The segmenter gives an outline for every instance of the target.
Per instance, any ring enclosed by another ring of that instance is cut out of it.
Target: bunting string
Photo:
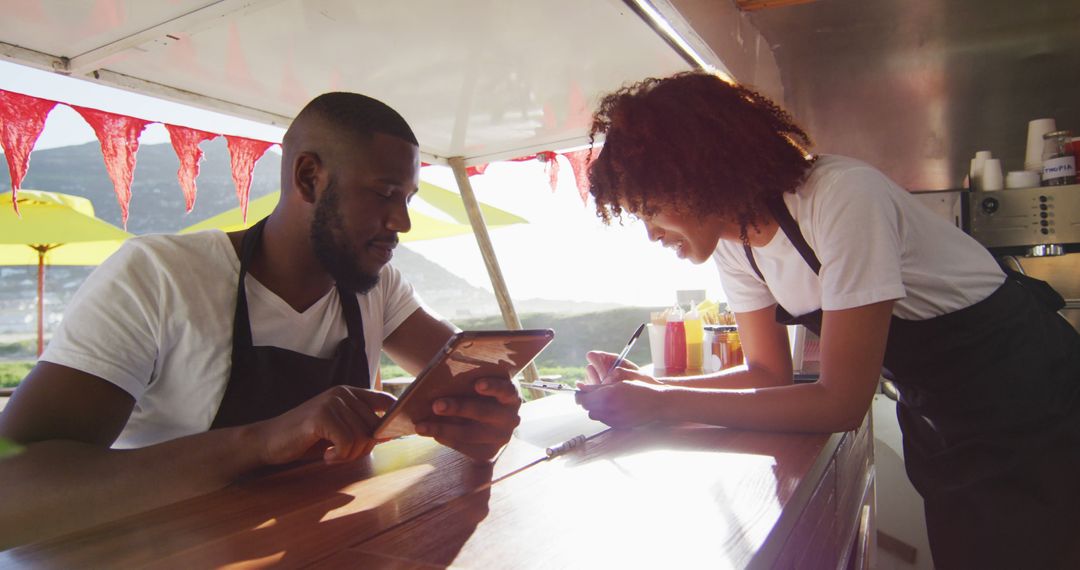
[[[140,134],[149,124],[162,123],[169,132],[172,145],[180,164],[177,174],[187,211],[191,211],[198,191],[195,182],[204,153],[199,147],[201,143],[221,135],[177,125],[143,119],[87,107],[69,105],[92,127],[101,146],[106,169],[113,183],[123,222],[126,227]],[[31,152],[41,134],[48,114],[58,102],[0,89],[0,140],[10,173],[13,208],[18,213],[17,194],[29,168]],[[231,154],[232,174],[238,200],[245,213],[250,191],[251,177],[255,162],[275,143],[239,137],[231,137],[239,142],[230,141],[229,148]]]
[[[107,172],[113,183],[123,222],[126,228],[140,134],[149,124],[162,123],[168,130],[172,146],[179,160],[178,181],[185,200],[186,211],[191,212],[197,193],[196,181],[204,154],[200,147],[201,143],[223,135],[226,139],[231,161],[232,175],[238,201],[245,221],[255,163],[276,143],[230,135],[226,135],[69,104],[92,128],[100,143]],[[31,152],[42,132],[48,115],[59,102],[0,89],[0,143],[7,161],[10,175],[13,208],[18,214],[17,195],[29,168]],[[515,158],[510,161],[542,160],[545,164],[545,169],[552,192],[556,189],[559,171],[558,157],[562,156],[570,165],[583,203],[588,203],[588,177],[589,149],[560,153],[544,151],[532,155]],[[467,167],[467,176],[483,176],[488,164]]]

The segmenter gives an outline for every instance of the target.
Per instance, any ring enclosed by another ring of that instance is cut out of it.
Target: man
[[[297,117],[284,136],[280,202],[269,218],[248,230],[231,234],[203,232],[187,236],[149,236],[133,239],[89,278],[74,299],[53,341],[0,416],[0,435],[26,446],[24,453],[4,461],[0,474],[0,547],[36,539],[215,490],[257,467],[291,462],[320,452],[327,463],[352,461],[368,454],[375,443],[369,435],[378,415],[393,403],[392,396],[369,389],[382,348],[407,371],[417,373],[455,330],[426,311],[398,272],[389,265],[399,234],[410,230],[408,203],[418,190],[419,156],[417,141],[407,123],[387,105],[356,93],[329,93],[314,99]],[[519,396],[508,378],[479,379],[475,397],[441,399],[432,405],[436,419],[417,425],[418,432],[479,460],[490,460],[507,441],[518,422]]]

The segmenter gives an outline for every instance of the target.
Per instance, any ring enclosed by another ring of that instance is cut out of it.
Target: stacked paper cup
[[[1029,188],[1039,187],[1041,178],[1039,173],[1027,170],[1021,170],[1019,171],[1012,171],[1008,172],[1005,178],[1005,187],[1010,189]]]
[[[983,190],[983,177],[986,161],[992,158],[991,151],[986,150],[976,151],[975,157],[971,160],[969,174],[970,187],[975,190]]]
[[[1003,174],[1000,159],[993,158],[989,158],[984,161],[981,179],[979,181],[979,190],[988,191],[1000,190],[1004,188],[1003,179]]]
[[[1029,121],[1028,130],[1025,160],[1025,170],[1042,173],[1042,157],[1044,146],[1043,135],[1056,130],[1056,121],[1052,118],[1042,118]]]

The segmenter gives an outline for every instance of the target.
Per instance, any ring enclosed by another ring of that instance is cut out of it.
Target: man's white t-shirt
[[[756,310],[777,303],[795,316],[818,310],[840,310],[895,299],[893,315],[910,320],[924,320],[956,311],[986,298],[1004,282],[1004,274],[989,252],[975,240],[918,202],[915,198],[876,169],[855,159],[827,155],[819,157],[803,185],[794,193],[784,193],[783,199],[807,242],[821,263],[820,273],[816,276],[780,228],[766,246],[753,248],[754,259],[765,279],[764,283],[753,270],[740,243],[721,240],[713,255],[730,308],[737,313]]]
[[[113,447],[122,448],[140,447],[204,431],[210,427],[222,399],[231,369],[232,331],[240,263],[227,234],[215,230],[181,236],[158,235],[133,238],[89,276],[70,302],[63,320],[41,359],[89,373],[117,385],[135,399],[134,411]],[[301,314],[248,274],[245,279],[253,341],[256,346],[275,346],[321,358],[329,358],[348,333],[336,287]],[[388,264],[381,270],[379,282],[369,293],[357,295],[362,315],[370,377],[375,378],[383,340],[421,305],[414,291],[397,270]]]

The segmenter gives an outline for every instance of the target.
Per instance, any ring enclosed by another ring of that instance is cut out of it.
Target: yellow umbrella
[[[416,241],[461,235],[471,232],[467,214],[459,196],[453,192],[426,182],[421,182],[419,191],[410,208],[411,231],[399,236],[401,241]],[[187,233],[209,229],[217,229],[228,232],[245,229],[271,213],[277,204],[280,193],[273,192],[249,202],[247,222],[243,221],[240,208],[235,208],[183,229],[179,233]],[[524,218],[483,203],[481,209],[488,227],[497,227],[528,222]],[[449,219],[441,219],[423,212],[430,207]]]
[[[91,202],[85,198],[58,193],[30,190],[19,190],[18,201],[20,216],[11,208],[0,208],[0,265],[38,265],[37,311],[38,325],[38,355],[43,351],[43,296],[45,265],[97,265],[114,252],[131,234],[95,217]]]

